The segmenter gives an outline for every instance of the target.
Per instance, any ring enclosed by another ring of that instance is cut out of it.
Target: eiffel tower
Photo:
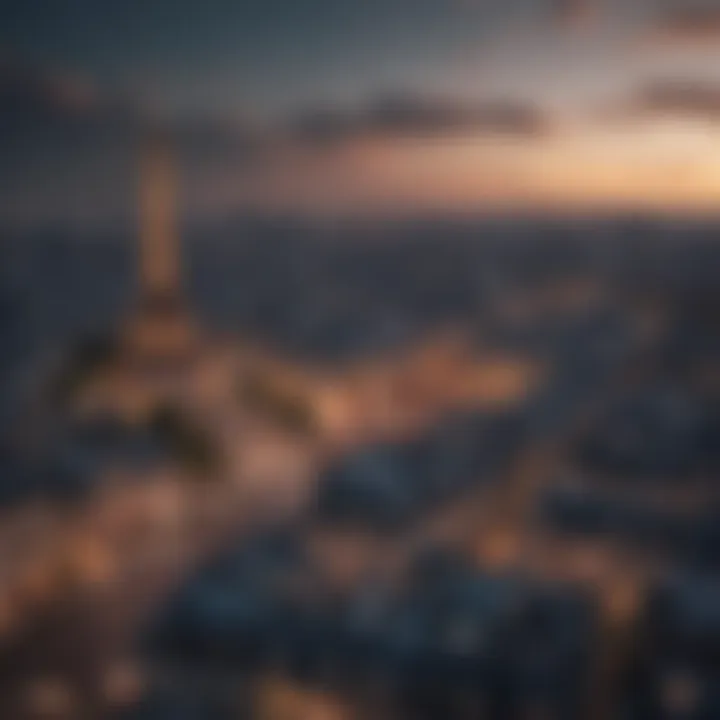
[[[177,231],[175,202],[177,179],[169,138],[154,134],[146,140],[142,152],[139,185],[139,296],[137,306],[128,324],[125,341],[128,360],[134,365],[143,367],[168,368],[184,361],[191,355],[196,340],[195,333],[183,296],[180,245]]]

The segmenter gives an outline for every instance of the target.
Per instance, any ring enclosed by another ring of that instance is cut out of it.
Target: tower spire
[[[177,181],[170,143],[168,137],[155,131],[146,140],[142,149],[140,183],[140,280],[143,299],[159,298],[176,299],[180,294],[180,268],[179,247],[175,217],[175,199]]]
[[[139,291],[138,306],[129,328],[128,339],[130,355],[134,360],[167,366],[168,361],[174,363],[180,358],[186,357],[194,338],[194,329],[186,311],[181,284],[181,251],[176,220],[176,206],[175,197],[177,182],[170,137],[154,129],[145,137],[140,149],[138,194],[139,206],[139,244],[138,271]]]

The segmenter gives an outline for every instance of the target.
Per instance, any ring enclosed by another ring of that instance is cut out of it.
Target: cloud
[[[599,8],[596,0],[552,0],[554,18],[559,26],[569,29],[576,29],[590,25],[597,19]]]
[[[302,115],[291,123],[290,130],[296,141],[312,144],[325,144],[364,138],[405,138],[449,136],[470,133],[497,134],[537,138],[549,130],[549,120],[534,106],[518,102],[504,101],[471,103],[457,100],[405,94],[395,94],[382,97],[356,110],[327,109],[311,111]]]
[[[0,110],[4,113],[13,110],[44,112],[51,112],[68,116],[81,115],[97,103],[98,97],[96,90],[90,83],[77,76],[64,73],[50,73],[20,63],[7,56],[2,56],[0,60]]]
[[[102,93],[89,81],[79,76],[67,73],[48,71],[25,65],[7,57],[0,57],[0,148],[5,166],[15,157],[20,162],[43,153],[53,154],[60,149],[66,154],[95,150],[102,145],[115,143],[119,138],[127,139],[140,120],[130,101],[119,95]]]
[[[649,37],[650,43],[661,46],[694,47],[712,46],[720,48],[720,7],[702,6],[690,6],[670,10],[660,17],[654,27],[650,30]]]
[[[172,140],[182,172],[186,208],[232,202],[239,192],[263,184],[281,196],[307,193],[308,172],[318,172],[317,178],[340,177],[350,158],[363,154],[362,140],[370,139],[393,141],[416,138],[450,138],[463,135],[504,135],[523,138],[543,137],[550,126],[544,114],[532,105],[507,101],[472,102],[396,92],[347,110],[332,106],[258,125],[234,118],[213,117],[199,109],[194,118],[165,115],[161,124]],[[121,96],[70,74],[32,68],[0,60],[0,225],[8,223],[30,226],[64,222],[69,219],[133,217],[139,141],[156,117],[130,96]],[[358,170],[355,166],[343,182],[351,186]],[[316,180],[318,194],[324,192],[323,179]],[[326,153],[327,148],[338,148],[338,154]]]
[[[695,81],[671,80],[661,80],[650,84],[639,90],[630,105],[631,113],[638,116],[685,116],[713,121],[720,120],[720,84],[702,83]]]
[[[166,116],[159,121],[181,151],[194,158],[209,157],[248,159],[279,148],[316,147],[324,144],[368,138],[406,138],[478,133],[537,137],[549,131],[548,118],[534,105],[508,100],[472,101],[399,92],[382,95],[352,108],[333,107],[317,108],[261,126],[238,119],[212,116],[200,110],[192,117]],[[119,136],[136,138],[160,117],[130,98],[99,90],[86,80],[69,74],[35,69],[0,57],[0,145],[11,145],[23,153],[32,147],[42,151],[44,142],[65,143],[71,138],[70,146],[93,145],[101,135],[105,141]]]

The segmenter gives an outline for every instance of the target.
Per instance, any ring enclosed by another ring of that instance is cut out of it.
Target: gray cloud
[[[591,24],[597,17],[599,13],[599,9],[597,0],[552,0],[554,17],[555,21],[561,26],[566,28],[573,29]]]
[[[715,121],[720,119],[720,84],[700,83],[696,81],[678,80],[660,80],[652,83],[639,90],[630,105],[630,109],[633,114],[641,116],[686,116]]]
[[[290,130],[296,140],[313,144],[331,143],[367,137],[374,138],[432,137],[472,132],[530,137],[539,137],[549,130],[549,119],[535,106],[518,102],[504,101],[469,102],[404,94],[394,94],[382,97],[358,109],[346,111],[338,109],[315,110],[304,114],[291,123]]]
[[[454,98],[398,92],[382,95],[351,108],[334,107],[314,108],[263,127],[235,119],[214,116],[200,112],[191,117],[168,116],[160,120],[180,148],[185,148],[193,155],[230,153],[239,156],[248,156],[271,145],[307,143],[313,145],[325,142],[370,137],[432,136],[469,132],[533,136],[544,134],[549,128],[548,117],[534,105],[512,100],[467,101]],[[130,97],[110,92],[101,92],[88,81],[68,74],[51,72],[29,67],[0,56],[0,135],[15,145],[23,138],[35,143],[44,136],[51,140],[65,139],[72,135],[79,139],[94,140],[98,133],[136,134],[152,123],[153,113]]]
[[[665,12],[650,31],[649,37],[652,44],[683,47],[704,46],[708,45],[720,47],[720,7],[707,5],[681,7]]]
[[[55,219],[70,214],[79,217],[111,211],[116,216],[133,211],[137,145],[150,126],[150,114],[130,98],[99,90],[86,81],[64,74],[42,71],[0,60],[0,218],[0,222],[14,218],[24,222]],[[529,138],[542,137],[549,129],[548,119],[536,107],[518,102],[471,102],[398,93],[389,94],[350,110],[337,108],[317,109],[262,126],[229,118],[214,118],[200,112],[194,118],[166,117],[162,122],[175,147],[191,195],[199,187],[218,187],[209,180],[220,178],[236,179],[264,165],[291,162],[294,152],[319,153],[326,148],[368,139],[440,138],[469,133],[506,135]]]

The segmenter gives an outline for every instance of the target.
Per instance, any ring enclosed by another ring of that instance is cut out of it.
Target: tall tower
[[[154,134],[143,145],[140,161],[139,194],[139,303],[128,332],[128,346],[133,359],[158,365],[186,357],[192,344],[194,333],[186,310],[182,291],[180,245],[177,229],[175,204],[177,180],[169,138]]]
[[[155,136],[148,141],[143,149],[139,182],[140,198],[140,279],[143,302],[156,302],[161,298],[166,301],[179,302],[180,294],[181,273],[175,213],[175,197],[177,181],[169,143],[166,139]]]

